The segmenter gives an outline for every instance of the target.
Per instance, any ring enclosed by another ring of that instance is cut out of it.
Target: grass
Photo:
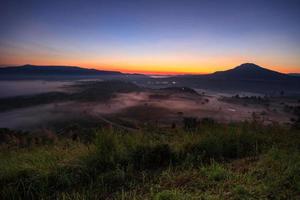
[[[155,128],[147,129],[132,133],[114,130],[96,130],[95,138],[92,143],[75,142],[62,137],[53,144],[22,148],[2,148],[0,155],[0,193],[1,199],[128,199],[149,199],[153,200],[184,199],[300,199],[300,134],[299,130],[277,125],[264,126],[247,122],[232,124],[202,124],[199,129],[191,131],[185,131],[181,129],[172,130]]]

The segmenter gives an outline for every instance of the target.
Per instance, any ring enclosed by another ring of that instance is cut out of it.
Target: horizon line
[[[103,71],[112,71],[119,72],[127,74],[135,74],[154,75],[166,75],[170,76],[175,75],[200,75],[211,74],[219,71],[207,72],[188,72],[168,71],[151,71],[145,70],[147,71],[141,70],[134,70],[120,69],[119,67],[115,67],[111,66],[111,69],[105,69],[105,67],[90,66],[92,67],[82,65],[78,65],[58,64],[34,64],[27,63],[23,64],[0,64],[0,68],[11,67],[19,67],[27,65],[38,66],[58,66],[73,67],[77,67],[81,68],[98,70]],[[271,68],[267,68],[263,66],[263,68],[281,73],[286,74],[299,74],[300,72],[283,72],[280,70],[275,70]],[[229,70],[241,65],[250,62],[246,62],[233,67],[226,68],[223,70],[219,70],[224,71]],[[252,63],[253,64],[257,65],[258,64]]]

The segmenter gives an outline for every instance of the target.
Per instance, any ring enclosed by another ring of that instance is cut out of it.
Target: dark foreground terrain
[[[88,81],[66,86],[64,90],[19,96],[0,98],[0,164],[0,199],[147,199],[151,200],[230,199],[300,199],[300,123],[299,96],[292,96],[283,92],[276,95],[257,94],[221,93],[175,86],[158,88],[149,88],[126,81]]]
[[[288,127],[276,124],[266,126],[257,121],[226,124],[220,124],[208,119],[195,123],[193,119],[186,119],[182,127],[162,128],[151,126],[145,126],[137,131],[130,131],[109,127],[105,128],[85,129],[84,125],[73,127],[79,133],[71,136],[62,135],[46,130],[42,133],[17,132],[6,129],[1,129],[1,141],[6,141],[1,144],[0,163],[0,199],[149,199],[161,200],[172,199],[300,199],[300,132],[297,126]]]

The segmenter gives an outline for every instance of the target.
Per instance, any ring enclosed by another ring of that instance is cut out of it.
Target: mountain
[[[3,75],[10,75],[17,76],[15,75],[26,76],[48,76],[52,75],[59,76],[87,76],[92,75],[96,76],[101,75],[122,75],[122,73],[121,72],[113,71],[106,71],[93,69],[89,69],[73,66],[44,66],[28,65],[24,65],[22,66],[8,67],[4,67],[0,68],[0,76]]]
[[[211,77],[209,78],[220,79],[241,80],[265,80],[263,81],[270,80],[284,80],[292,78],[294,78],[289,75],[285,74],[274,71],[264,68],[252,63],[243,63],[245,64],[241,64],[241,65],[229,70],[216,72],[207,76]]]
[[[300,77],[294,76],[289,75],[274,71],[264,68],[252,63],[245,63],[230,70],[216,72],[211,74],[203,75],[187,75],[172,77],[165,80],[171,83],[176,83],[176,86],[185,86],[195,88],[212,90],[221,91],[236,91],[255,92],[273,95],[274,94],[278,94],[282,91],[288,91],[290,95],[296,93],[300,95]]]
[[[140,74],[133,74],[123,73],[116,71],[111,71],[91,69],[83,68],[75,66],[48,66],[26,65],[21,66],[12,66],[0,67],[0,80],[70,80],[91,79],[112,80],[110,79],[128,80],[138,82],[145,79],[150,78],[146,75]]]

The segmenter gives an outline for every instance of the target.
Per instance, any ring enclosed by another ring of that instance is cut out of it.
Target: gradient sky
[[[265,67],[283,72],[300,72],[300,0],[180,0],[121,0],[117,1],[111,0],[103,1],[97,0],[1,0],[0,11],[0,64],[18,65],[22,64],[57,65],[75,65],[92,68],[115,70],[130,72],[191,73],[206,73],[231,68],[245,62],[252,62]]]

